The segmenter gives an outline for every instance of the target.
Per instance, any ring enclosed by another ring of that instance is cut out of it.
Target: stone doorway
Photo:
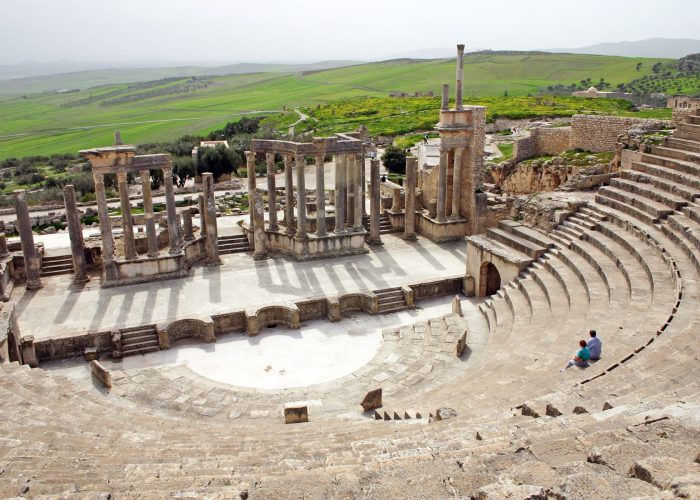
[[[490,262],[483,262],[480,269],[479,290],[479,296],[483,297],[486,296],[490,296],[496,293],[501,288],[501,279],[500,274],[495,265]]]

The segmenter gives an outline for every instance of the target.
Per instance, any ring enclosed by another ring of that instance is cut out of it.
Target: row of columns
[[[452,196],[451,213],[450,218],[454,220],[461,218],[460,213],[461,185],[461,175],[462,157],[466,148],[451,148],[441,147],[440,152],[440,161],[438,173],[437,212],[437,218],[438,222],[445,222],[447,217],[446,215],[447,179],[447,171],[449,160],[450,152],[453,152],[453,167]]]

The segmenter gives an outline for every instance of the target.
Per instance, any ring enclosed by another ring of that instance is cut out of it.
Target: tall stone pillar
[[[98,212],[100,231],[101,235],[102,249],[101,255],[107,279],[112,279],[117,276],[112,274],[115,272],[113,266],[115,258],[114,251],[114,243],[106,198],[104,182],[104,174],[93,172],[96,200],[98,208]]]
[[[17,220],[24,260],[27,277],[26,290],[35,290],[43,287],[40,277],[40,265],[38,256],[35,248],[31,222],[28,209],[25,198],[25,190],[15,190],[14,192]]]
[[[293,179],[293,174],[292,157],[289,155],[284,155],[285,181],[285,209],[286,229],[286,233],[288,236],[292,236],[297,232],[294,224],[294,202]]]
[[[268,201],[269,213],[268,211],[269,221],[269,229],[273,231],[278,231],[278,225],[276,203],[276,185],[275,178],[276,170],[274,161],[275,157],[275,153],[266,153],[267,171]]]
[[[367,186],[366,177],[366,161],[364,149],[360,157],[361,159],[361,169],[360,173],[361,183],[362,210],[362,215],[363,217],[367,215],[366,206],[366,184]]]
[[[345,171],[346,201],[346,222],[349,230],[354,226],[354,206],[355,190],[354,186],[355,182],[355,169],[354,165],[355,161],[355,157],[352,153],[345,156]]]
[[[253,256],[254,260],[262,260],[267,258],[268,256],[266,249],[266,238],[264,224],[264,202],[262,192],[257,189],[253,190],[253,202],[251,206],[254,214],[254,252]]]
[[[451,219],[460,219],[461,180],[461,170],[462,156],[465,148],[457,148],[454,152],[453,180],[452,203]]]
[[[337,186],[335,198],[335,232],[339,235],[345,233],[346,207],[346,197],[347,199],[346,184],[347,177],[345,172],[347,165],[347,156],[344,154],[335,154],[335,175]]]
[[[327,232],[326,229],[325,194],[325,182],[324,159],[324,154],[320,154],[315,157],[316,167],[316,202],[317,226],[316,235],[319,237],[325,237]]]
[[[446,205],[447,181],[448,149],[441,147],[440,152],[440,160],[438,174],[437,211],[437,218],[438,222],[445,222],[446,216]]]
[[[206,203],[205,199],[203,195],[198,195],[198,203],[200,219],[200,236],[205,238],[206,234]]]
[[[391,212],[396,213],[400,212],[401,210],[401,189],[399,188],[393,188],[392,191],[392,201]]]
[[[371,245],[382,245],[380,234],[381,196],[380,191],[380,163],[378,159],[372,159],[370,162],[370,230],[369,239],[366,241]]]
[[[205,215],[201,226],[206,227],[206,234],[205,245],[207,257],[206,258],[206,266],[221,265],[218,247],[218,232],[216,218],[216,207],[215,203],[213,173],[202,173],[203,193]],[[190,216],[190,225],[191,223],[191,214]]]
[[[142,194],[147,240],[147,253],[148,257],[157,257],[159,254],[157,238],[157,234],[154,216],[152,197],[150,175],[150,170],[143,170],[139,172],[142,184]]]
[[[353,231],[358,232],[363,231],[362,221],[363,207],[364,199],[362,195],[363,190],[362,173],[362,161],[364,158],[359,154],[353,155],[354,174],[353,176],[354,184],[353,188],[354,194],[353,203],[354,201],[353,227]]]
[[[306,218],[306,195],[304,169],[304,160],[303,156],[297,156],[295,159],[297,179],[297,230],[296,237],[299,239],[306,239],[307,235]]]
[[[84,251],[84,242],[81,223],[76,201],[74,185],[66,185],[63,190],[67,224],[71,245],[72,256],[74,271],[73,283],[78,285],[87,282],[89,279]]]
[[[442,84],[442,95],[441,110],[446,111],[449,109],[449,84]]]
[[[405,215],[403,239],[408,240],[416,240],[415,230],[416,222],[416,186],[417,164],[417,158],[409,156],[406,160],[406,176],[404,188],[405,188]]]
[[[194,240],[192,216],[190,209],[181,212],[183,224],[183,239],[188,242]]]
[[[128,261],[136,258],[136,254],[133,227],[133,221],[129,197],[126,171],[117,171],[118,186],[122,216],[122,221],[123,235],[125,246],[125,257]]]
[[[464,48],[465,48],[463,44],[459,44],[457,47],[458,51],[457,61],[456,78],[456,98],[455,109],[459,111],[463,111],[463,82],[464,60]]]
[[[169,240],[170,247],[169,252],[171,255],[180,254],[182,250],[181,245],[178,220],[175,201],[172,171],[172,167],[167,167],[163,169],[165,193]]]
[[[251,232],[254,227],[254,218],[253,203],[254,191],[256,190],[255,169],[255,153],[250,151],[245,151],[246,160],[247,178],[248,184],[249,206],[249,225]]]

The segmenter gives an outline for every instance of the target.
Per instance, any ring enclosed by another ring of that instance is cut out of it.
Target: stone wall
[[[519,139],[514,143],[513,158],[518,162],[538,156],[547,155],[558,155],[570,149],[571,135],[571,127],[539,127],[531,130],[530,136]]]
[[[644,119],[627,117],[620,117],[589,115],[576,115],[572,118],[571,127],[571,139],[570,148],[594,152],[614,151],[619,136],[632,128],[638,128],[646,130],[655,130],[668,127],[670,122],[663,120]]]

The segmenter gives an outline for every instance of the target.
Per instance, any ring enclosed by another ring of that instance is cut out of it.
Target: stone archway
[[[483,262],[480,268],[479,291],[479,296],[483,297],[495,294],[501,288],[501,279],[499,271],[493,263],[489,262]]]

